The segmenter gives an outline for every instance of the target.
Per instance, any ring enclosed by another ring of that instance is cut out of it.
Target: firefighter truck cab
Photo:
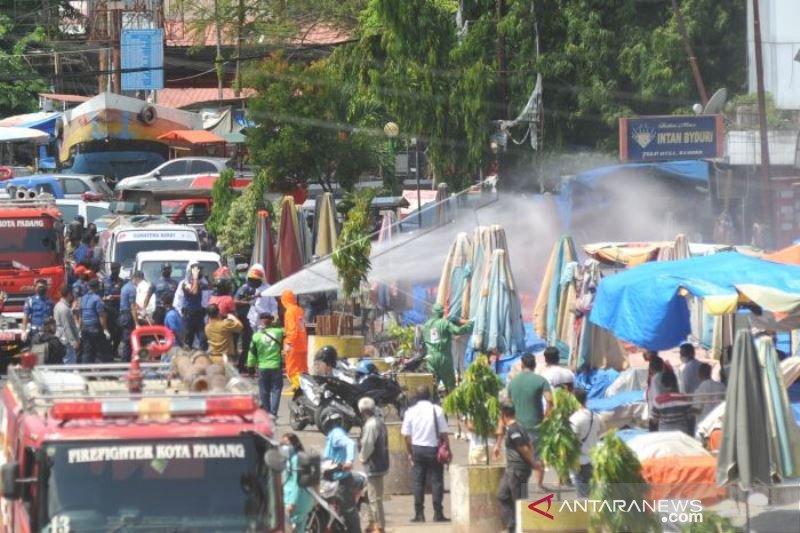
[[[52,302],[58,301],[60,288],[66,280],[61,215],[53,198],[48,195],[42,195],[32,198],[22,194],[23,198],[0,199],[0,293],[0,347],[0,365],[6,365],[9,355],[15,353],[22,343],[22,332],[19,327],[26,298],[35,295],[35,282],[40,279],[46,280],[48,285],[48,296]]]
[[[2,532],[200,532],[283,532],[281,473],[269,415],[256,405],[256,390],[225,360],[220,366],[223,385],[200,390],[189,385],[169,363],[135,363],[138,387],[131,387],[133,370],[126,364],[36,366],[23,358],[23,365],[10,367],[0,406],[0,478],[2,482]]]

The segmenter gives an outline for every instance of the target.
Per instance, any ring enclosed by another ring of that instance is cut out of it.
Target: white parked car
[[[121,277],[128,277],[140,252],[169,250],[200,251],[200,240],[197,232],[193,227],[182,225],[151,223],[138,223],[128,220],[114,226],[102,234],[101,238],[104,254],[104,270],[108,273],[111,263],[116,262],[121,264]]]
[[[90,201],[88,202],[83,200],[66,198],[67,199],[58,199],[55,201],[57,207],[62,214],[62,219],[65,225],[74,220],[75,216],[79,215],[83,217],[86,224],[91,223],[109,213],[109,202],[101,201]]]

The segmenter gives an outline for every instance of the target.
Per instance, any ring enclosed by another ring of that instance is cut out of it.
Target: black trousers
[[[121,351],[121,356],[123,361],[127,362],[131,361],[131,347],[130,336],[135,326],[130,310],[126,311],[121,311],[118,319],[118,323],[121,337],[120,341]]]
[[[240,372],[244,372],[253,335],[253,331],[246,316],[242,319],[241,315],[239,317],[243,325],[243,329],[240,337],[241,339],[241,349],[238,364],[238,368]]]
[[[204,330],[205,326],[205,309],[184,309],[185,316],[184,320],[185,334],[185,344],[187,348],[192,348],[196,337],[201,350],[208,350],[208,345]]]
[[[501,511],[501,519],[504,527],[507,531],[512,532],[516,531],[516,508],[515,510],[516,501],[523,498],[527,498],[528,493],[527,484],[531,474],[531,469],[526,469],[516,468],[512,466],[506,468],[502,479],[498,488],[497,497],[500,503]]]
[[[414,489],[414,505],[416,514],[421,516],[424,512],[424,501],[426,478],[430,474],[431,483],[433,507],[435,514],[441,514],[443,511],[442,503],[444,490],[443,467],[437,460],[437,448],[425,446],[412,446]]]
[[[109,362],[112,360],[110,351],[110,347],[104,334],[99,328],[81,328],[81,348],[79,362],[83,364],[101,362]]]

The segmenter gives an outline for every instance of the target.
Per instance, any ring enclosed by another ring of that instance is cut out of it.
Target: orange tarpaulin
[[[769,254],[765,254],[762,258],[771,261],[785,264],[796,265],[800,265],[800,245],[796,244]]]
[[[191,144],[224,144],[226,140],[212,132],[201,130],[173,130],[158,137],[159,140],[167,141],[180,142]]]
[[[664,457],[642,460],[642,476],[650,485],[649,498],[655,500],[665,499],[700,500],[705,506],[726,498],[727,490],[716,485],[717,458],[712,456],[689,456],[685,457]]]

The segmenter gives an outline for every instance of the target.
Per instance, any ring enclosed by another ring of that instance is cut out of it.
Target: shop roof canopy
[[[591,322],[610,331],[619,338],[640,347],[655,350],[669,349],[682,343],[691,332],[690,315],[686,295],[693,295],[703,300],[706,311],[713,315],[734,313],[740,304],[754,304],[763,310],[783,314],[795,314],[800,312],[800,267],[781,264],[733,252],[724,252],[716,254],[675,261],[651,262],[603,279],[600,283],[590,317]]]
[[[159,140],[197,145],[208,144],[215,144],[226,143],[225,139],[214,133],[203,130],[173,130],[158,137]]]

